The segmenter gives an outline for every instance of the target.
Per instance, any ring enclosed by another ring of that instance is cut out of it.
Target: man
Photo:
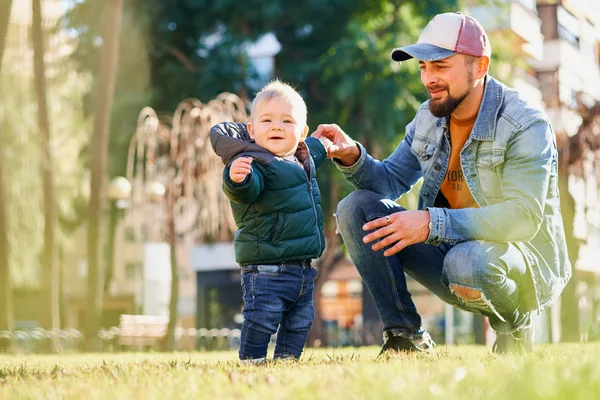
[[[408,274],[446,302],[466,311],[486,315],[496,333],[495,352],[530,351],[533,343],[532,310],[541,310],[557,299],[571,275],[559,205],[555,136],[545,114],[527,105],[517,92],[505,86],[488,75],[491,51],[487,35],[477,20],[460,13],[446,13],[435,16],[425,28],[416,44],[392,50],[394,62],[417,58],[421,71],[421,79],[430,97],[419,109],[413,121],[408,124],[404,140],[386,160],[378,161],[369,156],[363,146],[352,140],[336,125],[320,125],[313,135],[332,140],[328,155],[357,190],[340,202],[337,212],[338,225],[349,253],[374,299],[384,326],[384,352],[391,350],[417,351],[429,349],[432,344],[408,291],[404,273]],[[393,201],[411,188],[422,177],[418,210],[407,211]]]

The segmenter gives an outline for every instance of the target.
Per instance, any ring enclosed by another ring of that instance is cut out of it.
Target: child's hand
[[[329,151],[329,147],[334,144],[333,143],[333,142],[326,137],[324,136],[322,136],[318,139],[322,142],[328,153]]]
[[[253,160],[252,157],[240,157],[235,159],[232,164],[229,173],[230,178],[233,182],[237,183],[241,183],[246,177],[246,176],[252,172],[252,168],[251,164]]]

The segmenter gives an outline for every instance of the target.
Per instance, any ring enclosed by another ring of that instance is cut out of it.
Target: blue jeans
[[[272,334],[277,333],[277,337],[274,358],[300,357],[314,318],[314,303],[313,299],[314,281],[317,275],[317,270],[310,265],[310,261],[299,261],[295,262],[286,262],[279,265],[251,265],[242,267],[242,285],[243,297],[245,305],[243,309],[244,321],[241,332],[241,341],[239,353],[239,359],[260,359],[266,357],[268,345]]]
[[[504,242],[469,241],[451,245],[443,243],[437,246],[423,243],[412,245],[389,257],[383,255],[384,249],[377,251],[370,249],[373,243],[365,244],[361,239],[368,233],[361,228],[365,223],[405,209],[396,203],[373,192],[357,189],[339,203],[337,213],[338,226],[350,255],[374,300],[386,332],[412,339],[421,337],[424,331],[421,325],[421,318],[407,288],[405,273],[427,288],[445,302],[467,311],[488,316],[493,329],[501,333],[510,333],[529,324],[530,312],[521,306],[523,290],[534,290],[523,255],[513,244]],[[474,289],[482,293],[478,300],[468,300],[455,294],[455,290],[460,288]]]

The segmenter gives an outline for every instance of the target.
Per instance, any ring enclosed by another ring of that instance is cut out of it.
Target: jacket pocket
[[[489,150],[481,151],[477,153],[477,165],[484,168],[492,169],[496,168],[504,163],[504,150],[499,150],[493,149],[495,150]]]
[[[431,159],[435,153],[437,146],[436,142],[424,137],[419,136],[415,136],[411,145],[411,151],[421,162],[426,161]]]
[[[482,193],[487,197],[502,197],[502,168],[504,161],[504,150],[487,150],[478,152],[476,161],[478,180]]]
[[[274,222],[271,228],[269,240],[269,242],[278,242],[280,239],[283,227],[283,225],[285,221],[285,217],[286,216],[281,213],[277,212],[274,217]]]

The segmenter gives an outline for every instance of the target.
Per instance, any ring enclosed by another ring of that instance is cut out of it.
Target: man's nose
[[[422,81],[426,86],[437,82],[437,75],[431,70],[427,68],[425,68],[421,70],[421,79]]]

